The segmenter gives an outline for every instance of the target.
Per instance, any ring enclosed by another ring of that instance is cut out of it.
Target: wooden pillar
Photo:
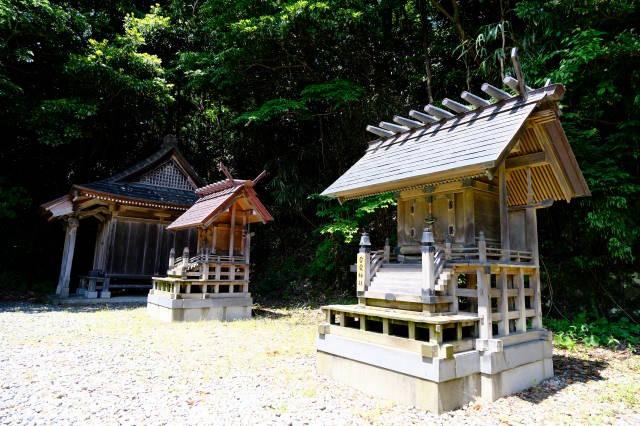
[[[359,325],[360,329],[360,330],[365,331],[366,329],[366,315],[360,315],[359,319],[360,323]]]
[[[212,253],[215,254],[216,254],[217,235],[217,226],[214,225],[213,227],[212,246]]]
[[[527,330],[526,321],[526,308],[525,297],[524,278],[524,274],[521,268],[514,277],[516,281],[518,291],[517,304],[519,313],[519,317],[517,325],[518,332],[524,332]]]
[[[452,308],[452,313],[457,314],[459,310],[459,302],[457,294],[458,276],[459,274],[453,273],[450,279],[450,294],[453,299]]]
[[[504,161],[500,164],[498,172],[499,184],[499,201],[500,223],[501,247],[504,252],[510,250],[510,238],[509,223],[508,202],[507,179]],[[509,260],[509,254],[503,256],[503,260]]]
[[[244,250],[245,264],[246,264],[244,272],[244,280],[248,282],[250,277],[250,253],[251,237],[251,233],[249,227],[246,232],[245,239]]]
[[[477,283],[477,292],[478,314],[480,318],[479,331],[479,339],[488,339],[492,338],[492,316],[490,298],[490,275],[485,273],[484,269],[479,269],[476,271]]]
[[[506,270],[502,269],[498,277],[498,287],[501,291],[500,302],[501,302],[499,308],[501,316],[501,319],[498,324],[498,333],[501,335],[508,335],[510,330],[509,329],[509,319],[508,314],[509,310],[508,305],[508,284],[507,286],[508,279],[507,275]]]
[[[65,298],[69,296],[69,285],[75,245],[77,230],[79,223],[78,219],[74,218],[68,218],[67,221],[64,247],[59,278],[55,294],[62,298]]]
[[[463,192],[464,225],[464,244],[468,246],[473,246],[476,244],[475,237],[476,233],[475,229],[474,206],[474,190],[471,188],[465,188]]]
[[[529,249],[532,253],[532,261],[535,266],[539,266],[538,236],[537,233],[537,214],[535,208],[530,207],[525,210],[526,232],[526,242]],[[532,184],[531,168],[527,168],[527,204],[531,206],[534,202],[534,194]]]
[[[229,241],[229,256],[233,258],[234,252],[235,229],[236,208],[236,206],[234,203],[231,208],[230,234]]]
[[[540,276],[539,269],[536,269],[534,273],[530,277],[530,287],[533,288],[533,307],[535,311],[535,315],[532,319],[532,325],[534,329],[542,329],[542,316],[541,297],[540,280]]]
[[[539,257],[537,227],[537,214],[536,209],[530,207],[525,210],[526,230],[526,234],[527,244],[532,253],[532,262],[536,268],[534,273],[529,276],[529,280],[530,286],[533,290],[533,307],[536,315],[532,318],[532,327],[536,329],[542,329],[542,323],[541,293],[540,284]],[[527,204],[532,205],[534,202],[534,192],[533,190],[531,168],[527,168]],[[526,319],[525,321],[525,329],[526,327]]]

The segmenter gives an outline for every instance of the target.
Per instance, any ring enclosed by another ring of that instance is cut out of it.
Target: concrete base
[[[96,291],[85,291],[84,297],[88,299],[94,299],[98,297],[98,292]]]
[[[553,377],[552,349],[550,340],[535,340],[512,345],[499,352],[493,352],[473,350],[454,354],[453,358],[428,358],[410,351],[373,344],[365,341],[326,334],[318,338],[317,368],[318,373],[372,395],[437,413],[455,409],[477,398],[490,401],[515,393],[536,385],[547,378]]]
[[[147,301],[147,311],[152,318],[163,322],[196,321],[210,320],[229,321],[251,318],[252,300],[250,296],[229,294],[224,297],[201,299],[170,299],[161,295],[149,294]]]
[[[101,291],[100,294],[100,298],[106,299],[111,298],[111,292],[107,291]]]

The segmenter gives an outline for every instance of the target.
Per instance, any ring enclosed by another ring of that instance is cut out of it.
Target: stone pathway
[[[130,424],[402,424],[426,423],[431,424],[640,424],[640,356],[604,350],[582,350],[571,353],[557,351],[553,361],[558,376],[531,390],[491,403],[476,402],[456,411],[438,416],[373,398],[315,375],[315,336],[320,316],[318,310],[300,309],[262,311],[260,316],[251,320],[226,323],[159,324],[148,319],[144,308],[131,306],[57,308],[27,304],[2,304],[0,312],[0,424],[94,424],[107,425]]]

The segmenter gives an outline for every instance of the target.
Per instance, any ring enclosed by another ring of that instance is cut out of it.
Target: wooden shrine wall
[[[165,275],[167,270],[169,253],[171,248],[175,249],[176,256],[181,256],[185,246],[189,246],[191,255],[196,254],[197,242],[197,232],[193,229],[175,232],[165,230],[168,224],[151,221],[116,218],[113,244],[110,248],[109,258],[107,262],[106,272],[111,274],[144,276]]]

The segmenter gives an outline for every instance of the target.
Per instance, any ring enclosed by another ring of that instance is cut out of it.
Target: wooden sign
[[[357,290],[359,292],[365,292],[366,266],[366,256],[368,256],[368,253],[357,253],[357,263],[356,268],[357,278],[356,276]]]

